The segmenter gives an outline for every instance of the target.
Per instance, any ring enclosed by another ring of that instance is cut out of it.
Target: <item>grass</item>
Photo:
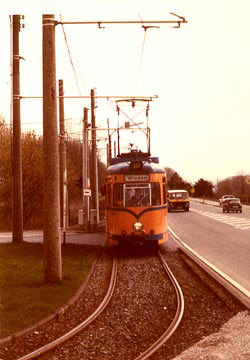
[[[62,244],[62,272],[63,276],[61,284],[48,285],[44,283],[43,248],[43,244],[25,243],[20,244],[0,244],[0,337],[4,337],[12,334],[42,319],[57,309],[67,301],[75,292],[90,270],[92,263],[101,249],[98,247],[83,245],[67,244]]]

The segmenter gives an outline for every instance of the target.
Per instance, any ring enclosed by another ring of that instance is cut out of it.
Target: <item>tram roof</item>
[[[143,168],[137,173],[165,173],[165,169],[159,165],[159,159],[156,157],[151,157],[150,154],[134,151],[130,152],[132,153],[121,154],[118,158],[112,159],[111,166],[109,166],[107,170],[107,174],[123,174],[135,173],[136,175],[136,171],[132,172],[130,166],[131,162],[135,162],[138,161],[143,163]]]

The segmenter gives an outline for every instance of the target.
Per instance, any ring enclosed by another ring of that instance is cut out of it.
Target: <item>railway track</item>
[[[67,341],[85,329],[89,326],[92,322],[98,318],[103,311],[108,305],[114,293],[117,279],[117,258],[114,256],[110,282],[107,292],[103,300],[96,310],[84,321],[80,324],[62,336],[55,340],[25,355],[18,358],[18,360],[28,360],[38,358],[47,358],[47,353],[60,345],[60,348]],[[145,350],[136,352],[141,354],[139,355],[131,357],[138,360],[144,360],[150,358],[161,346],[167,342],[167,341],[175,331],[180,323],[184,312],[184,298],[179,285],[167,264],[166,261],[159,250],[158,256],[160,260],[162,267],[170,280],[176,293],[176,313],[169,325],[157,340],[150,344],[148,346]],[[148,326],[144,324],[144,326]]]
[[[121,360],[130,359],[145,359],[149,358],[170,360],[191,345],[215,331],[235,314],[235,310],[230,309],[214,295],[209,288],[204,286],[182,261],[182,254],[178,252],[165,252],[163,247],[162,257],[166,259],[169,265],[177,277],[185,295],[185,315],[181,322],[181,326],[177,327],[183,312],[180,305],[176,306],[176,296],[170,281],[166,277],[164,267],[155,254],[144,256],[140,254],[117,254],[118,271],[115,277],[117,279],[112,298],[104,312],[91,323],[68,341],[62,343],[53,350],[42,355],[38,354],[39,359],[62,360],[70,359],[79,360],[101,359],[106,360],[117,359]],[[34,355],[34,349],[43,346],[45,342],[60,337],[68,328],[73,335],[71,329],[75,326],[70,307],[68,312],[60,318],[59,322],[38,330],[39,341],[35,341],[33,334],[14,342],[12,347],[0,350],[0,360],[29,359],[25,354],[33,352],[32,359]],[[73,306],[78,322],[87,318],[98,307],[105,295],[107,289],[111,271],[112,259],[107,251],[106,255],[97,262],[94,276],[89,279],[88,285],[81,301]],[[58,337],[54,336],[58,333],[58,324],[62,331]]]
[[[160,260],[166,273],[169,277],[174,287],[176,294],[177,303],[176,314],[172,322],[163,335],[144,352],[135,359],[136,360],[144,360],[148,359],[164,344],[165,344],[178,327],[182,319],[184,311],[184,297],[181,288],[169,267],[161,252],[159,250],[158,255]]]
[[[77,334],[89,325],[102,313],[109,303],[113,293],[115,287],[117,274],[117,260],[114,256],[113,261],[112,269],[109,286],[105,296],[103,300],[98,307],[87,319],[82,322],[77,326],[57,339],[26,355],[17,359],[19,360],[29,360],[34,359],[52,350],[61,344],[62,344]]]

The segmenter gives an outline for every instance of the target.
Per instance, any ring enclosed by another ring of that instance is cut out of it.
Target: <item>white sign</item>
[[[149,180],[149,175],[145,175],[143,174],[141,175],[125,175],[125,181],[128,182],[137,182],[135,181],[143,182],[141,181],[145,182],[148,182]]]
[[[84,189],[83,195],[86,196],[91,196],[91,189]]]

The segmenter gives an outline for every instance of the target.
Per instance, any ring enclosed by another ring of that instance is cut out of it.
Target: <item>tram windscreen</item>
[[[128,207],[141,207],[150,206],[151,202],[150,184],[126,184],[125,187],[125,206]]]
[[[160,206],[161,202],[160,183],[154,182],[156,183],[148,183],[126,184],[120,184],[118,183],[114,184],[113,195],[113,206],[118,207],[139,207],[156,206]]]

